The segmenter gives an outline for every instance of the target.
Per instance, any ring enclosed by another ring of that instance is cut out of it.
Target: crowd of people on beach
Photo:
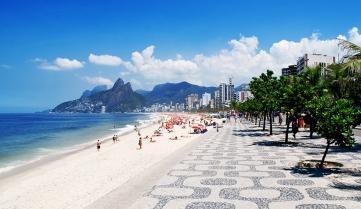
[[[137,135],[138,139],[138,150],[142,150],[143,148],[144,141],[148,141],[152,143],[156,142],[155,137],[163,136],[165,133],[171,135],[168,140],[178,140],[181,138],[186,138],[191,136],[184,135],[176,136],[174,129],[175,127],[179,127],[182,129],[189,129],[188,134],[201,134],[207,132],[207,126],[211,126],[217,130],[218,133],[220,127],[219,123],[210,117],[208,117],[205,115],[184,115],[173,114],[166,117],[162,117],[158,122],[159,126],[151,135],[142,136],[140,128],[136,124],[134,127],[134,131]],[[112,136],[113,144],[119,142],[118,135]],[[98,140],[96,144],[97,150],[99,152],[101,147],[102,141]]]

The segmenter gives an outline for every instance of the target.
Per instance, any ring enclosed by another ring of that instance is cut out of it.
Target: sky
[[[347,0],[347,5],[334,1],[296,1],[276,0],[272,1],[210,0],[174,0],[154,1],[128,0],[120,1],[92,0],[82,1],[66,0],[58,1],[52,0],[40,1],[0,0],[0,112],[33,112],[52,108],[62,102],[79,98],[83,91],[98,85],[112,85],[119,77],[132,84],[133,89],[151,90],[155,84],[186,81],[196,84],[208,86],[216,86],[232,77],[236,85],[247,82],[267,69],[271,69],[279,76],[281,68],[296,62],[298,57],[306,53],[319,53],[337,56],[343,53],[339,48],[337,38],[346,39],[361,45],[361,13],[357,11],[361,6],[361,0]]]

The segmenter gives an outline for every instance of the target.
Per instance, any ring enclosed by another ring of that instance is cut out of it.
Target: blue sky
[[[33,1],[1,0],[0,8],[0,112],[31,112],[51,108],[63,101],[78,98],[85,89],[90,89],[97,84],[113,82],[119,77],[131,82],[134,88],[151,89],[154,84],[168,81],[175,82],[182,80],[204,85],[214,85],[221,80],[217,71],[224,72],[224,78],[232,75],[237,83],[246,82],[254,75],[268,68],[277,68],[294,61],[295,56],[308,50],[317,50],[318,42],[322,45],[320,50],[324,53],[334,53],[332,40],[341,34],[348,39],[358,41],[361,15],[356,9],[361,7],[361,1],[348,1],[345,7],[338,2],[324,1],[239,1],[194,0],[172,1],[145,1],[135,0],[129,1]],[[293,46],[293,42],[302,46],[302,50],[297,48],[293,56],[284,61],[283,47]],[[90,53],[96,55],[100,59],[89,60]],[[109,56],[115,59],[116,63],[109,63]],[[251,63],[246,60],[247,55]]]

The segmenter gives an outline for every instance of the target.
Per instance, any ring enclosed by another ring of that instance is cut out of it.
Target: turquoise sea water
[[[109,136],[115,134],[120,134],[133,129],[135,124],[140,125],[148,123],[152,120],[152,115],[148,114],[123,113],[107,114],[51,114],[36,113],[32,114],[0,114],[0,171],[37,159],[60,150],[65,150],[84,143],[94,142],[98,139],[104,139],[105,136]]]

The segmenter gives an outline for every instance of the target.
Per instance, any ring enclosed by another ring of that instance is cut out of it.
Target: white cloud
[[[175,59],[159,59],[154,56],[155,46],[151,45],[140,52],[136,51],[131,54],[131,61],[121,63],[128,69],[129,77],[136,77],[138,81],[143,81],[143,88],[149,88],[158,83],[165,82],[177,82],[185,80],[196,84],[209,85],[217,85],[221,82],[227,81],[228,77],[232,76],[236,83],[245,82],[249,81],[251,77],[256,76],[268,69],[274,70],[278,76],[282,68],[292,64],[296,64],[297,58],[306,53],[318,53],[325,54],[337,57],[338,53],[342,56],[344,52],[340,51],[336,37],[333,39],[321,39],[319,34],[313,34],[309,37],[303,38],[297,41],[283,40],[273,43],[269,49],[259,49],[259,42],[258,38],[254,36],[248,37],[241,36],[238,40],[234,39],[228,42],[229,47],[218,52],[212,55],[197,54],[191,59],[184,59],[181,55],[177,55]],[[337,38],[343,38],[361,45],[361,36],[357,28],[355,27],[349,31],[347,36],[341,34]]]
[[[357,27],[353,27],[349,32],[350,41],[358,45],[361,45],[361,34],[359,32]]]
[[[142,82],[141,82],[136,79],[133,78],[128,81],[132,84],[131,85],[133,90],[140,89],[142,86]]]
[[[122,64],[123,63],[122,59],[116,56],[108,55],[96,55],[91,53],[88,58],[89,62],[95,64],[99,65],[114,66],[118,66]]]
[[[75,59],[71,59],[58,57],[54,61],[50,63],[45,59],[39,58],[35,58],[33,61],[38,64],[38,68],[46,70],[55,71],[62,71],[76,69],[83,68],[84,66],[85,65],[81,62]]]
[[[109,87],[113,85],[113,83],[110,79],[103,77],[99,76],[93,77],[86,76],[82,78],[84,79],[84,80],[91,84],[96,85],[107,85]]]
[[[56,58],[55,62],[54,62],[59,68],[64,69],[74,69],[81,68],[83,67],[83,63],[75,59],[72,60],[67,58]]]

